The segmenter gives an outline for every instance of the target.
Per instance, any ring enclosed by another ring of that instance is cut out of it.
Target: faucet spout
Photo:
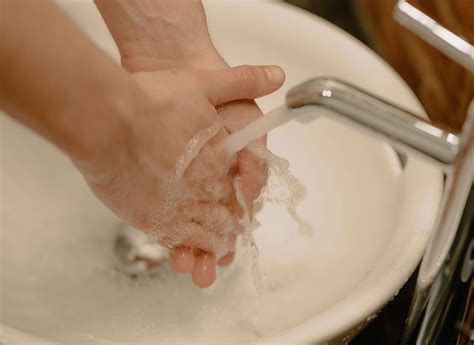
[[[343,81],[330,77],[317,77],[300,84],[289,91],[286,97],[287,108],[294,109],[309,106],[316,106],[330,111],[330,116],[347,121],[372,133],[391,143],[397,150],[420,154],[434,161],[447,168],[455,162],[460,151],[461,139],[459,135],[439,128],[416,115],[355,86]]]

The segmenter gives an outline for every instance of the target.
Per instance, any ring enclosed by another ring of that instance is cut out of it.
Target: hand
[[[145,0],[118,0],[113,2],[104,0],[95,0],[98,7],[116,43],[121,54],[122,65],[130,72],[149,71],[156,71],[171,68],[198,69],[207,69],[214,70],[228,67],[213,45],[208,33],[204,9],[200,0],[149,1]],[[253,202],[258,196],[266,181],[266,166],[248,150],[243,150],[238,153],[237,170],[246,202],[251,217],[254,213]],[[229,102],[220,106],[220,115],[224,120],[226,130],[230,133],[236,131],[263,114],[252,99]],[[183,247],[172,250],[171,259],[172,267],[178,272],[189,271],[194,261],[193,250]],[[228,266],[232,261],[234,253],[230,253],[219,261],[220,266]],[[282,85],[284,78],[284,73],[275,77]],[[266,138],[262,138],[258,143],[265,146]],[[242,211],[236,207],[237,212],[242,216]],[[196,261],[195,266],[199,267],[201,261]]]
[[[173,217],[162,226],[154,224],[154,213],[166,198],[164,192],[168,174],[172,173],[183,150],[194,135],[220,118],[215,109],[215,105],[243,98],[253,98],[275,90],[282,84],[282,71],[277,68],[270,82],[261,68],[243,67],[226,71],[192,71],[172,70],[149,73],[138,73],[134,77],[117,66],[80,33],[68,19],[49,1],[32,1],[8,2],[4,12],[9,14],[0,23],[0,31],[9,32],[0,43],[0,60],[8,62],[2,70],[2,81],[0,89],[0,106],[17,119],[32,128],[63,150],[74,162],[98,197],[117,214],[135,226],[149,232],[157,230],[160,239],[164,245],[186,244],[197,253],[189,260],[173,260],[183,270],[192,270],[195,282],[201,286],[209,286],[215,273],[215,248],[228,250],[232,245],[232,238],[240,230],[234,228],[232,223],[221,222],[224,227],[215,226],[220,219],[235,219],[233,212],[240,211],[232,201],[234,197],[228,186],[232,176],[241,174],[231,161],[219,154],[216,145],[228,134],[222,130],[202,149],[200,154],[184,172],[182,194],[187,196],[196,191],[198,203],[205,211],[192,209],[190,223],[195,228],[187,229],[186,238],[177,238],[173,220],[186,219],[187,211],[180,217]],[[194,0],[148,1],[149,4],[195,4]],[[218,200],[217,207],[206,212],[206,203],[210,200]],[[214,189],[208,187],[206,176],[210,182],[216,179],[222,188]],[[132,0],[106,1],[112,4],[137,3]],[[31,20],[31,6],[34,6],[35,20]],[[198,219],[204,213],[209,213],[211,217]],[[67,46],[71,48],[65,51],[57,48]],[[217,161],[223,164],[205,165]],[[220,231],[224,228],[230,233]]]
[[[232,185],[233,178],[238,174],[242,180],[246,176],[227,158],[219,150],[219,144],[229,134],[221,127],[216,127],[212,137],[192,162],[183,172],[177,182],[169,179],[175,172],[176,166],[187,146],[197,133],[206,131],[221,120],[215,108],[219,104],[230,102],[239,99],[252,99],[275,91],[281,84],[282,71],[277,67],[240,66],[236,68],[214,71],[170,70],[135,73],[134,77],[142,90],[136,111],[122,116],[120,128],[109,148],[93,165],[77,164],[96,196],[115,213],[131,225],[156,237],[162,245],[175,248],[173,265],[177,271],[192,272],[194,282],[201,287],[209,286],[215,279],[215,262],[218,257],[224,265],[231,257],[233,249],[235,237],[240,231]],[[182,251],[186,247],[193,251]],[[168,195],[177,191],[176,195]]]

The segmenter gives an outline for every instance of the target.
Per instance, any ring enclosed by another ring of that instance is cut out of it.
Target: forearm
[[[111,136],[116,135],[121,126],[119,114],[132,110],[137,86],[129,75],[105,56],[77,30],[61,12],[49,1],[0,1],[0,106],[8,113],[52,141],[77,161],[94,160],[96,154],[104,150],[111,142]]]
[[[206,17],[201,0],[114,0],[94,0],[119,49],[124,67],[132,71],[137,69],[141,70],[174,67],[187,67],[208,68],[217,68],[226,66],[215,49],[208,32]]]

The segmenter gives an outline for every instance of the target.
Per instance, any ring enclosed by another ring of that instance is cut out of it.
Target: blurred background
[[[469,101],[474,97],[474,75],[464,69],[405,29],[399,26],[392,18],[392,13],[395,0],[287,0],[287,2],[319,15],[348,32],[366,44],[378,53],[396,70],[412,89],[415,93],[433,122],[453,130],[460,128],[465,117]],[[470,42],[474,42],[474,0],[410,0],[408,1],[455,33],[463,37]]]
[[[445,56],[396,23],[392,17],[395,0],[285,0],[289,3],[304,9],[324,18],[352,35],[375,51],[394,68],[411,88],[419,99],[430,119],[438,125],[455,131],[460,129],[465,118],[470,100],[474,98],[474,75],[455,63]],[[415,285],[416,271],[397,297],[385,307],[381,314],[352,341],[350,345],[398,345]],[[474,40],[474,0],[410,0],[408,1],[443,25],[472,44]],[[441,341],[445,344],[474,344],[458,331],[460,321],[453,317],[443,327]],[[462,323],[472,325],[474,321],[473,294],[465,300],[459,301],[459,310],[467,312],[464,316],[469,315]]]

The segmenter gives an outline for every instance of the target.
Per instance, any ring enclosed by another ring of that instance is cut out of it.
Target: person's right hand
[[[204,8],[200,0],[168,0],[158,1],[136,0],[118,0],[114,1],[100,0],[95,0],[120,52],[123,67],[133,73],[141,71],[157,71],[173,68],[198,70],[203,69],[217,70],[229,67],[217,51],[213,44],[208,32]],[[243,149],[238,154],[237,168],[241,187],[251,218],[257,209],[254,204],[266,182],[267,172],[265,164],[251,150]],[[219,112],[228,132],[235,132],[262,115],[261,111],[253,100],[236,100],[219,106]],[[175,270],[180,271],[183,262],[189,262],[192,257],[192,251],[185,248],[171,250],[170,263]],[[220,266],[228,266],[232,261],[233,253],[219,260]],[[253,143],[263,146],[267,143],[264,137]],[[285,75],[280,75],[279,80],[283,79]],[[241,214],[241,210],[236,210]]]
[[[188,145],[197,134],[207,130],[220,119],[215,107],[221,104],[242,99],[253,99],[273,92],[281,86],[283,74],[278,67],[241,66],[217,71],[167,70],[133,74],[141,89],[137,110],[120,117],[119,125],[110,128],[114,133],[106,136],[114,139],[105,151],[86,164],[80,161],[76,163],[96,196],[116,214],[130,225],[146,232],[158,239],[162,245],[175,248],[190,248],[195,252],[175,250],[174,267],[179,272],[192,272],[193,280],[199,287],[208,287],[215,279],[216,253],[224,261],[230,259],[224,255],[233,251],[234,240],[240,229],[232,183],[237,173],[231,162],[219,149],[219,145],[228,135],[223,127],[208,135],[212,137],[189,166],[184,169],[180,183],[169,179],[176,171],[178,163]]]

